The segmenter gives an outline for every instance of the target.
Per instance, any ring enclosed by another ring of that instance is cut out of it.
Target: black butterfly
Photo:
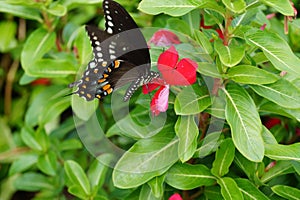
[[[105,24],[106,28],[104,32],[96,27],[87,25],[85,28],[90,39],[93,50],[94,58],[90,61],[86,70],[79,81],[70,84],[69,87],[78,87],[78,89],[71,94],[77,94],[89,101],[95,98],[101,99],[109,94],[114,90],[128,83],[131,83],[122,100],[127,101],[139,87],[148,83],[154,78],[160,75],[156,72],[150,71],[151,64],[149,50],[146,42],[142,34],[137,25],[125,9],[119,4],[111,0],[103,0],[103,9],[106,22]]]

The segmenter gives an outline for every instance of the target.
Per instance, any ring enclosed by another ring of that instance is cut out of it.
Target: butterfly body
[[[112,93],[114,89],[117,89],[129,83],[131,83],[125,94],[123,100],[127,101],[139,87],[150,82],[153,78],[157,78],[159,74],[150,70],[151,64],[149,50],[146,42],[141,32],[135,22],[121,5],[111,0],[104,0],[103,3],[104,14],[106,21],[106,28],[104,31],[89,25],[86,26],[86,31],[90,39],[93,50],[93,54],[94,58],[90,61],[86,70],[83,74],[80,80],[68,85],[71,87],[79,87],[73,94],[77,94],[88,101],[92,100],[95,98],[101,99],[106,96]]]

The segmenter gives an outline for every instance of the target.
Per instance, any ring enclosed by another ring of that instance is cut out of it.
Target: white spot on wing
[[[110,59],[113,59],[111,60],[116,59],[116,56],[114,55],[110,55]]]
[[[106,22],[108,23],[108,26],[113,27],[115,25],[110,21]]]
[[[100,44],[100,42],[99,41],[95,41],[95,43],[98,47]]]
[[[112,17],[109,15],[106,16],[108,20],[112,20]]]
[[[115,54],[115,51],[111,49],[109,49],[109,53],[111,54]]]
[[[107,33],[112,34],[113,32],[112,28],[110,27],[107,28]]]

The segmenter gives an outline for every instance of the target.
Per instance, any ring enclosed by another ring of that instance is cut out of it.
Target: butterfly
[[[145,39],[134,20],[122,6],[113,0],[104,0],[102,5],[106,22],[104,31],[94,26],[86,25],[85,28],[90,40],[93,51],[93,58],[88,64],[87,68],[79,81],[69,84],[69,87],[77,87],[77,90],[71,94],[76,94],[88,101],[90,101],[96,98],[101,99],[110,94],[115,90],[129,83],[131,84],[126,91],[123,98],[124,101],[128,101],[136,90],[141,86],[150,82],[155,78],[159,77],[159,73],[150,70],[151,64],[149,50]]]

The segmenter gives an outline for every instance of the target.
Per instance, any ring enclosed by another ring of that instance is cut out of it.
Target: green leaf
[[[284,185],[277,185],[272,187],[272,191],[273,191],[278,195],[284,198],[291,200],[299,200],[300,194],[300,190],[296,188]]]
[[[79,185],[73,185],[69,187],[68,190],[69,193],[81,199],[88,199],[86,194],[85,193]]]
[[[13,48],[17,45],[17,40],[15,39],[17,28],[16,23],[12,21],[4,21],[0,22],[0,30],[6,30],[1,32],[0,33],[0,52],[4,52],[8,51]],[[0,9],[1,11],[1,7]]]
[[[54,190],[53,184],[49,181],[50,179],[45,176],[44,176],[41,174],[36,173],[32,172],[28,172],[21,175],[14,181],[14,188],[15,186],[17,190],[29,191],[32,192],[43,190],[50,190],[50,191]]]
[[[43,117],[44,116],[40,113],[46,113],[49,111],[45,110],[44,111],[45,106],[49,103],[49,100],[54,99],[55,99],[55,101],[59,100],[56,98],[64,98],[62,94],[59,96],[56,95],[63,89],[63,87],[58,85],[55,85],[47,87],[47,90],[44,90],[40,92],[40,93],[36,95],[31,103],[29,108],[26,113],[25,118],[25,123],[29,126],[36,126],[39,122],[41,117]]]
[[[156,198],[162,197],[164,194],[164,186],[165,176],[163,175],[161,176],[159,176],[155,177],[149,181],[148,182],[147,184],[149,185],[153,194]]]
[[[199,157],[202,158],[206,156],[211,154],[211,153],[216,151],[223,139],[223,134],[222,136],[220,132],[214,132],[207,134],[204,139],[203,138],[201,142],[199,145],[200,147],[196,150],[195,155],[195,157]]]
[[[234,180],[237,184],[241,192],[243,193],[244,199],[249,200],[269,200],[269,198],[256,187],[253,183],[246,179],[238,178]]]
[[[269,84],[263,85],[254,85],[250,86],[256,93],[277,104],[285,108],[298,109],[300,108],[300,100],[299,102],[300,96],[300,89],[290,82],[284,79],[279,79],[277,82]]]
[[[201,74],[215,78],[220,78],[222,77],[217,68],[215,64],[203,62],[198,62],[198,66],[199,66],[197,70],[200,74]]]
[[[206,198],[207,199],[222,200],[223,198],[221,194],[221,191],[220,186],[216,185],[212,186],[206,186],[204,189],[204,194]]]
[[[71,182],[71,184],[74,188],[75,185],[77,190],[78,189],[82,193],[88,196],[91,192],[90,184],[88,179],[84,171],[79,164],[71,160],[69,160],[64,163],[64,168],[67,176]]]
[[[45,154],[40,156],[38,159],[37,166],[41,171],[50,176],[54,176],[56,175],[57,163],[57,158],[56,154],[52,151],[50,151]]]
[[[83,64],[84,64],[91,59],[92,51],[92,50],[89,39],[87,36],[86,32],[83,26],[76,30],[78,30],[76,39],[75,40],[75,45],[78,50],[78,54],[81,66]]]
[[[229,172],[229,167],[230,167],[233,160],[234,160],[235,150],[234,144],[230,138],[227,139],[222,141],[222,142],[216,152],[215,160],[213,161],[213,165],[211,169],[211,173],[216,176],[219,177],[221,177],[225,175]]]
[[[62,77],[66,77],[67,75],[74,74],[77,72],[74,65],[71,60],[63,59],[58,59],[52,58],[54,59],[41,59],[33,63],[30,64],[32,65],[28,68],[26,70],[27,75],[38,77],[53,78]]]
[[[87,121],[95,112],[98,107],[99,101],[95,99],[94,101],[87,101],[77,95],[73,95],[71,99],[71,101],[72,109],[76,116],[82,120]]]
[[[42,145],[39,142],[35,135],[35,134],[34,130],[28,127],[23,127],[21,130],[21,137],[25,144],[32,149],[38,151],[42,151],[43,149]]]
[[[12,5],[2,1],[0,3],[0,12],[9,13],[16,16],[26,19],[30,19],[35,20],[41,23],[43,22],[43,21],[40,14],[39,10],[34,8],[31,8],[19,5]]]
[[[287,174],[293,173],[295,172],[293,168],[292,163],[289,161],[277,161],[275,166],[274,166],[271,168],[265,173],[263,175],[261,178],[261,180],[264,184],[265,183],[275,178],[276,177],[281,176]]]
[[[248,65],[240,65],[230,68],[227,74],[228,78],[239,83],[250,84],[266,84],[273,83],[279,79],[279,77],[274,74],[271,73],[266,71],[267,70],[260,69],[256,67]]]
[[[262,138],[261,133],[262,129],[262,125],[254,102],[250,96],[245,89],[237,85],[229,84],[226,90],[222,90],[225,92],[227,101],[225,113],[226,119],[230,126],[233,141],[237,149],[248,159],[255,162],[259,162],[262,161],[264,154],[264,147]]]
[[[150,187],[148,186],[150,185],[144,184],[142,187],[139,197],[139,200],[144,200],[148,199],[151,200],[149,199],[154,200],[159,200],[162,198],[156,197],[155,196],[152,191]]]
[[[111,160],[111,155],[107,154],[102,154],[102,155],[97,158],[97,159],[93,161],[89,168],[88,173],[88,178],[91,185],[92,191],[97,193],[98,188],[102,186],[105,180],[106,174],[107,174],[108,166],[107,166],[104,164],[102,159],[104,159],[106,164],[107,163]]]
[[[62,151],[70,150],[81,149],[82,147],[82,143],[77,139],[70,139],[60,142],[59,146],[59,150]]]
[[[237,152],[235,157],[234,160],[235,164],[246,174],[249,179],[250,180],[255,183],[255,184],[260,185],[262,184],[258,176],[261,174],[259,173],[261,168],[264,170],[264,166],[263,163],[260,163],[252,162],[247,159],[238,152]]]
[[[270,158],[276,160],[291,160],[300,161],[300,153],[299,155],[300,149],[300,143],[296,143],[294,144],[289,145],[273,144],[265,144],[265,155]]]
[[[30,35],[25,43],[24,47],[21,54],[21,60],[22,66],[25,71],[29,76],[30,74],[30,69],[35,62],[39,60],[54,46],[55,42],[55,36],[56,38],[55,32],[49,32],[43,28],[39,28],[30,34]]]
[[[233,1],[229,0],[222,0],[223,3],[226,7],[227,8],[233,12],[236,13],[241,13],[245,11],[246,5],[245,1],[243,0],[237,0]]]
[[[279,106],[279,105],[269,101],[265,101],[261,106],[260,104],[259,110],[260,112],[264,112],[273,113],[279,115],[288,117],[294,119],[298,120],[300,123],[300,109],[289,109]]]
[[[300,174],[300,162],[295,161],[291,161],[294,169],[299,176]]]
[[[194,30],[194,35],[196,40],[199,44],[204,49],[206,54],[210,54],[213,53],[213,49],[211,43],[207,37],[206,37],[204,33],[198,30]]]
[[[178,154],[181,161],[184,162],[188,161],[194,154],[195,151],[197,147],[197,139],[199,132],[198,128],[195,122],[193,114],[188,116],[179,116],[179,117],[175,125],[175,132],[179,139],[178,150]]]
[[[168,136],[159,134],[147,139],[142,139],[137,142],[121,157],[117,163],[113,172],[113,177],[114,185],[120,188],[131,188],[136,187],[148,181],[156,176],[160,176],[162,174],[173,164],[178,160],[177,149],[179,140],[174,138],[170,136],[170,132],[167,132]]]
[[[277,144],[277,141],[273,134],[264,126],[263,127],[262,135],[264,143],[269,144]]]
[[[261,0],[261,2],[273,8],[282,14],[288,16],[294,16],[294,11],[289,0]]]
[[[57,2],[52,2],[49,7],[46,11],[51,14],[55,16],[57,16],[61,17],[65,15],[67,11],[67,8],[66,7],[62,5]]]
[[[198,84],[196,84],[191,87],[187,87],[183,88],[181,92],[176,96],[175,103],[175,111],[177,115],[186,115],[197,114],[201,112],[211,105],[211,99],[206,87],[201,87],[200,88]]]
[[[239,199],[243,199],[243,196],[236,183],[233,178],[225,177],[217,180],[218,183],[221,187],[221,193],[224,199],[226,200]]]
[[[245,45],[235,44],[233,41],[229,46],[225,46],[222,42],[222,40],[216,40],[214,44],[215,44],[215,49],[221,61],[225,66],[232,67],[236,65],[243,59],[245,51]]]
[[[275,33],[271,33],[266,31],[262,31],[256,30],[258,31],[249,32],[246,36],[246,41],[250,44],[254,45],[258,47],[263,51],[266,56],[277,69],[283,71],[300,76],[300,72],[299,63],[300,62],[299,58],[295,56],[290,47],[285,40]]]
[[[192,1],[188,0],[175,0],[170,3],[169,1],[165,0],[158,1],[148,0],[144,0],[140,2],[138,9],[145,13],[153,15],[158,15],[156,14],[164,13],[173,16],[180,16],[184,15],[188,13],[197,7]]]
[[[184,190],[189,190],[202,186],[208,186],[213,185],[216,181],[215,177],[211,174],[209,169],[204,165],[202,165],[198,164],[194,165],[184,163],[182,164],[178,163],[174,165],[173,165],[167,173],[166,176],[166,183],[173,187],[177,189]]]
[[[25,155],[21,155],[18,159],[14,161],[9,169],[9,175],[12,176],[13,174],[20,173],[24,171],[25,171],[31,167],[35,164],[37,163],[38,157],[36,154],[23,154]]]

